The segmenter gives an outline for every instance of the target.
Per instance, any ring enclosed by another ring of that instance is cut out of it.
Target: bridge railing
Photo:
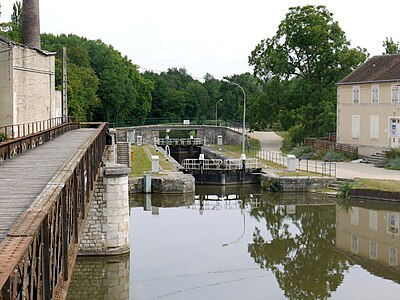
[[[75,119],[70,117],[60,117],[43,121],[21,124],[4,126],[0,127],[0,162],[4,160],[9,159],[30,149],[32,149],[68,131],[80,128],[80,123],[75,122]],[[2,132],[9,132],[10,134],[1,135]],[[1,141],[1,137],[5,137],[5,140]]]
[[[156,144],[160,146],[169,145],[178,145],[189,146],[187,145],[199,146],[203,145],[204,141],[203,139],[197,138],[190,139],[190,138],[173,139],[157,138],[156,140]]]
[[[30,207],[17,221],[0,245],[0,299],[64,299],[65,288],[68,284],[79,246],[80,235],[87,215],[89,202],[94,189],[95,182],[106,143],[107,124],[103,123],[92,137],[77,152],[74,157],[63,166],[48,184],[46,188]]]
[[[218,159],[183,159],[182,164],[183,168],[187,170],[201,170],[199,169],[208,170],[239,170],[243,168],[243,160],[239,159],[224,159],[226,160]],[[246,169],[257,169],[262,167],[262,166],[259,160],[255,158],[252,158],[245,160],[244,165]]]
[[[0,142],[5,141],[9,139],[14,139],[19,138],[40,132],[45,131],[49,129],[57,127],[63,124],[76,122],[76,118],[68,116],[69,117],[57,117],[45,120],[38,121],[26,123],[14,124],[0,126]]]

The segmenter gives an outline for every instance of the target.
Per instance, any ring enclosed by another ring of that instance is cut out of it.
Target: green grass
[[[171,162],[166,160],[165,156],[161,153],[156,151],[156,149],[155,148],[150,146],[150,147],[147,148],[150,152],[152,155],[156,155],[159,156],[159,160],[160,166],[161,167],[163,171],[175,171],[176,169],[175,165]]]
[[[144,174],[143,173],[151,171],[151,161],[146,152],[144,147],[140,146],[132,146],[130,151],[133,151],[133,158],[131,168],[131,176],[136,177],[142,176]]]
[[[392,180],[367,179],[357,179],[352,187],[354,189],[367,189],[385,191],[396,192],[400,192],[400,181]]]

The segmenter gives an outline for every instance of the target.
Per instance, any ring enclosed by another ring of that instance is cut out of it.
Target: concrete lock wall
[[[80,246],[79,255],[113,255],[125,253],[129,251],[129,209],[128,180],[129,168],[123,165],[108,163],[101,169],[101,176],[96,184],[94,198],[92,199]]]

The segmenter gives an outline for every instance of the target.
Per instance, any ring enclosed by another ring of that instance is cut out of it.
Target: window
[[[360,136],[360,116],[358,115],[353,115],[352,118],[352,138],[359,138]]]
[[[397,266],[397,248],[393,247],[394,246],[389,246],[389,265],[392,266]]]
[[[377,140],[379,137],[379,116],[370,116],[370,139],[374,139]]]
[[[360,87],[358,86],[353,86],[353,103],[360,103]]]
[[[387,217],[387,229],[388,233],[399,234],[399,214],[397,213],[388,212]]]
[[[358,236],[355,235],[351,235],[351,251],[354,253],[358,253],[358,248],[359,244],[358,246],[359,241]]]
[[[372,240],[370,240],[369,255],[370,258],[373,259],[377,259],[377,242]]]
[[[352,207],[351,210],[350,217],[350,221],[352,225],[359,225],[359,208],[357,207]]]
[[[379,85],[372,85],[371,88],[371,102],[374,103],[379,103]]]
[[[373,230],[378,230],[378,212],[374,210],[369,210],[369,228]]]
[[[399,103],[400,87],[397,83],[396,85],[392,85],[391,90],[391,102],[394,103]]]

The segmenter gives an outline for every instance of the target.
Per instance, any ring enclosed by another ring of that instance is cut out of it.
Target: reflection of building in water
[[[372,209],[365,207],[353,206],[347,212],[337,207],[336,212],[336,245],[338,249],[353,255],[357,257],[369,260],[369,263],[374,262],[380,265],[394,267],[396,272],[400,272],[399,263],[399,252],[400,246],[399,225],[400,207],[396,206],[394,211]]]

